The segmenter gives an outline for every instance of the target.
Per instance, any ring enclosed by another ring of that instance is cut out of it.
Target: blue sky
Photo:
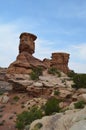
[[[42,59],[46,57],[46,58],[50,58],[52,52],[66,52],[70,53],[69,67],[76,72],[82,73],[86,73],[86,0],[0,0],[0,66],[3,67],[8,67],[11,62],[15,61],[17,54],[18,56],[19,37],[20,33],[25,32],[29,32],[34,34],[38,37],[36,41],[36,50],[34,56],[35,56]]]

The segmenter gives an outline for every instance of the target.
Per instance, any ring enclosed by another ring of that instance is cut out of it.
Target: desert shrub
[[[42,67],[36,67],[38,68],[33,68],[31,73],[30,74],[31,79],[34,80],[38,80],[40,75],[42,75],[43,70]]]
[[[74,83],[75,83],[72,87],[76,88],[77,89],[82,88],[86,88],[86,74],[75,74],[75,76],[73,78]]]
[[[17,114],[16,126],[19,130],[23,130],[26,125],[30,125],[32,121],[37,120],[35,119],[40,119],[42,116],[42,111],[36,107],[34,107],[29,111],[25,111],[18,115]]]
[[[46,103],[44,107],[44,110],[46,115],[50,115],[55,112],[59,112],[60,111],[59,102],[55,97],[53,97],[49,99]]]
[[[4,117],[2,116],[4,115],[0,115],[0,118]]]
[[[39,78],[39,77],[36,73],[32,71],[30,74],[30,78],[33,80],[38,80]]]
[[[4,93],[5,92],[0,91],[0,95],[1,97]]]
[[[72,78],[73,76],[74,78],[75,72],[74,71],[70,71],[68,74],[68,76]]]
[[[17,102],[20,98],[18,96],[14,96],[13,99],[13,100]]]
[[[57,96],[61,93],[57,90],[55,90],[54,93],[54,95],[58,95]]]
[[[77,109],[84,108],[84,107],[86,103],[83,101],[79,101],[75,103],[74,102],[74,107]]]
[[[51,74],[55,75],[58,74],[58,77],[61,77],[61,73],[57,70],[58,69],[54,67],[50,67],[48,70],[48,73]]]
[[[73,79],[74,83],[72,86],[72,87],[77,89],[82,88],[86,88],[86,74],[79,74],[72,72],[71,72],[67,75],[69,76]]]

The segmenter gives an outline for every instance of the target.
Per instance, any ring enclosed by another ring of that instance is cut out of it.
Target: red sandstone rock
[[[46,58],[43,60],[43,63],[47,66],[45,67],[50,68],[51,62],[51,60]]]
[[[37,37],[34,35],[30,33],[22,33],[20,36],[20,40],[19,51],[20,53],[24,51],[29,53],[32,54],[34,53],[35,49],[35,45],[34,41],[35,41]]]
[[[34,39],[35,41],[37,37],[35,35],[28,33],[22,33],[20,36],[20,40],[19,51],[19,55],[17,57],[16,61],[11,64],[8,68],[7,70],[7,74],[27,74],[31,73],[33,67],[37,67],[39,66],[43,68],[47,68],[46,67],[45,63],[44,65],[42,61],[32,56],[33,52],[34,53],[35,46]]]
[[[69,54],[68,53],[64,53],[60,52],[62,53],[52,53],[51,66],[56,68],[60,70],[65,73],[68,73],[69,71],[68,64],[69,58]]]
[[[22,33],[20,36],[19,52],[19,54],[16,59],[16,61],[11,64],[8,68],[7,70],[7,74],[27,74],[31,73],[32,69],[32,68],[37,67],[39,66],[43,68],[47,68],[54,67],[64,72],[64,73],[68,73],[69,72],[68,63],[69,58],[69,54],[65,53],[52,53],[52,58],[51,60],[47,59],[46,58],[42,61],[32,56],[33,52],[34,54],[35,48],[35,44],[34,40],[35,41],[37,37],[34,35],[30,33]]]

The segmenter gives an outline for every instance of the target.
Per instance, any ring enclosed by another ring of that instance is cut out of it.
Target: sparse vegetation
[[[54,93],[54,95],[58,95],[57,96],[61,93],[57,90],[55,90]]]
[[[50,98],[47,102],[44,107],[45,115],[50,115],[54,113],[55,112],[59,112],[60,111],[59,102],[55,97],[51,97],[53,98]]]
[[[0,96],[1,96],[5,93],[2,92],[0,92]]]
[[[79,101],[75,103],[74,102],[75,109],[80,109],[85,107],[86,103],[83,101]]]
[[[72,85],[72,87],[77,89],[82,88],[86,88],[86,74],[79,74],[72,72],[71,72],[67,75],[69,76],[73,79],[74,83],[74,85]]]
[[[2,116],[4,115],[0,115],[0,118],[4,117]]]
[[[48,73],[51,74],[56,75],[57,73],[58,77],[61,77],[61,74],[59,70],[56,69],[58,68],[52,67],[48,69]]]
[[[30,78],[33,80],[38,80],[40,75],[42,75],[42,71],[43,71],[42,67],[36,67],[38,68],[33,68],[33,70],[30,74]]]
[[[23,130],[25,126],[31,124],[31,122],[37,119],[40,119],[43,115],[42,116],[42,111],[36,107],[34,107],[29,111],[25,111],[18,115],[17,114],[16,126],[18,129],[19,130]]]
[[[14,96],[16,97],[13,97],[13,100],[17,102],[20,98],[18,96]]]

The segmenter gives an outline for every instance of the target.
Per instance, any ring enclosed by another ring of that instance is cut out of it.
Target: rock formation
[[[19,49],[19,53],[24,52],[24,51],[29,53],[32,54],[34,53],[35,49],[35,42],[34,41],[38,38],[34,35],[29,33],[22,33],[20,36],[20,42]]]
[[[69,55],[68,53],[58,52],[54,53],[52,53],[51,60],[50,59],[46,59],[46,57],[43,61],[43,62],[47,67],[48,68],[52,67],[57,68],[57,69],[63,71],[61,72],[68,73],[70,71],[68,67]]]
[[[30,126],[29,130],[30,130],[34,129],[33,130],[37,127],[35,127],[37,123],[38,125],[38,123],[42,124],[42,128],[39,129],[42,130],[86,130],[86,106],[84,109],[80,110],[69,110],[63,113],[57,113],[53,115],[49,116],[46,116],[41,119],[36,120],[33,122],[32,123]]]
[[[67,53],[52,53],[51,66],[56,68],[60,70],[65,73],[68,73],[69,71],[68,64],[69,58],[69,54]]]
[[[69,54],[65,53],[52,53],[52,59],[46,59],[46,58],[42,61],[32,56],[34,55],[32,55],[35,51],[35,41],[37,38],[34,34],[28,33],[22,33],[20,36],[19,52],[19,55],[17,56],[16,61],[11,64],[8,68],[7,70],[7,74],[30,74],[32,70],[32,68],[37,67],[47,68],[54,67],[60,70],[65,73],[68,73],[69,72],[68,63],[69,58]]]
[[[33,52],[34,54],[35,48],[35,44],[34,40],[35,41],[37,37],[35,35],[28,33],[22,33],[20,36],[20,40],[19,51],[19,55],[17,57],[16,61],[11,64],[8,68],[7,70],[7,74],[29,74],[32,70],[33,67],[35,67],[39,66],[45,68],[46,68],[46,67],[41,60],[38,59],[32,56]]]

